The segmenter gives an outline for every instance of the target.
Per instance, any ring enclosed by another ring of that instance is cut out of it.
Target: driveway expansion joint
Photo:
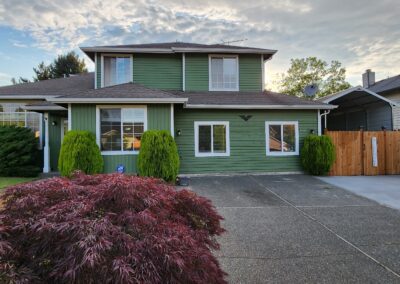
[[[253,176],[249,175],[249,178],[259,186],[263,188],[269,192],[274,195],[282,201],[292,207],[303,215],[304,217],[309,219],[313,221],[318,224],[344,242],[359,252],[378,265],[382,267],[397,277],[400,278],[400,274],[399,274],[364,251],[356,245],[346,239],[338,234],[332,229],[306,212],[302,210],[301,211],[301,207],[297,206],[278,194],[260,182]]]

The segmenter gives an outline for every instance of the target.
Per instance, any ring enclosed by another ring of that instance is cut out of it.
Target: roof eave
[[[314,110],[323,109],[334,109],[338,107],[335,105],[280,105],[229,105],[201,104],[187,104],[186,103],[185,108],[202,109],[285,109],[287,110],[294,109],[311,110],[316,109]]]
[[[0,95],[0,100],[5,99],[10,100],[22,100],[31,99],[44,100],[53,96],[49,96],[33,95]]]
[[[147,103],[151,104],[158,103],[186,103],[188,99],[184,98],[163,98],[165,99],[159,98],[53,98],[49,100],[48,101],[56,103]]]
[[[61,111],[65,110],[66,111],[67,109],[63,107],[57,105],[55,106],[27,106],[23,107],[23,109],[33,111]]]

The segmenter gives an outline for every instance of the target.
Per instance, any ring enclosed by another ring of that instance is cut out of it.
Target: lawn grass
[[[2,193],[6,187],[20,183],[27,182],[37,179],[38,178],[33,178],[15,177],[0,177],[0,193]]]

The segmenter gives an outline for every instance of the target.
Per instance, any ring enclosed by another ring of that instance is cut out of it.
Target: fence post
[[[365,152],[364,135],[364,133],[362,127],[359,131],[361,136],[360,138],[361,144],[361,175],[365,175],[365,165],[364,158]]]

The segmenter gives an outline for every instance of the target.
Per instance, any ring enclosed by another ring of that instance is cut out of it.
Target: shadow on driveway
[[[191,178],[191,187],[195,192],[212,200],[217,209],[224,218],[223,226],[228,232],[220,238],[221,251],[216,252],[223,268],[229,275],[228,279],[230,283],[394,283],[400,283],[400,212],[381,206],[373,201],[360,197],[340,188],[330,185],[310,176],[298,175],[288,176],[243,176],[221,177],[201,177]]]

